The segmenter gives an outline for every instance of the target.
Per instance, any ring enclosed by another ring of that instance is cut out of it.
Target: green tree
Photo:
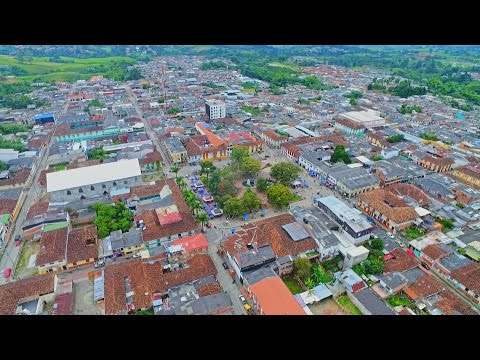
[[[289,205],[294,200],[294,196],[290,190],[285,186],[281,184],[276,184],[269,187],[267,191],[267,197],[269,202],[274,206],[278,208],[283,208]]]
[[[299,278],[304,282],[311,276],[311,271],[312,265],[308,259],[306,258],[298,258],[294,260],[293,265],[293,270],[295,274]]]
[[[0,162],[0,171],[4,171],[8,170],[9,167],[8,166],[5,162],[1,161]]]
[[[133,219],[133,213],[121,202],[111,205],[99,203],[94,204],[90,207],[95,210],[97,214],[93,222],[97,227],[99,238],[103,238],[109,235],[113,231],[120,230],[123,232],[127,232],[131,228]]]
[[[204,227],[210,220],[209,216],[208,215],[204,213],[199,213],[201,214],[196,215],[195,219],[197,223],[201,224],[202,228],[202,232],[204,231]]]
[[[129,70],[128,71],[125,76],[124,79],[125,81],[134,80],[138,80],[142,78],[142,75],[139,69],[134,67]]]
[[[93,107],[102,108],[103,106],[103,104],[99,101],[100,100],[96,98],[92,100],[89,103],[89,107]]]
[[[227,215],[239,216],[245,213],[246,209],[242,200],[240,199],[235,198],[231,198],[226,201],[224,205],[223,210]]]
[[[240,168],[243,174],[248,175],[257,175],[261,168],[261,162],[257,160],[250,157],[244,158],[241,163]]]
[[[232,161],[232,164],[236,166],[238,170],[239,168],[240,170],[240,165],[242,164],[243,160],[249,157],[249,152],[247,148],[245,147],[235,147],[232,151],[230,157]]]
[[[298,166],[290,162],[281,162],[274,165],[271,170],[270,175],[273,179],[281,183],[281,184],[288,185],[297,178],[301,170]]]
[[[378,250],[380,251],[384,249],[384,243],[382,239],[380,238],[377,238],[370,240],[370,247],[373,249]]]
[[[178,176],[178,172],[182,169],[178,166],[172,166],[170,170],[171,172],[175,173],[175,177],[177,178]]]
[[[356,106],[358,104],[356,99],[354,98],[350,98],[349,102],[351,106]]]
[[[265,192],[266,191],[268,187],[268,183],[266,179],[261,178],[257,180],[257,182],[256,186],[257,190],[261,192]]]
[[[210,161],[206,160],[200,162],[200,166],[201,168],[199,172],[201,174],[206,174],[208,180],[210,174],[216,170],[216,168],[214,164]]]
[[[334,163],[339,162],[343,162],[346,164],[350,164],[351,162],[350,158],[348,154],[345,149],[344,145],[336,145],[330,161]]]
[[[400,134],[395,134],[397,135],[393,135],[387,138],[387,141],[390,143],[395,143],[399,142],[404,141],[404,135]]]
[[[253,211],[258,210],[262,208],[262,203],[261,201],[255,193],[249,188],[248,188],[241,200],[245,209],[250,213]]]
[[[367,273],[370,274],[379,274],[383,273],[384,269],[384,263],[383,258],[373,258],[366,260],[364,263],[364,267]]]
[[[177,184],[182,190],[186,188],[188,184],[187,183],[183,177],[179,177],[175,179]]]

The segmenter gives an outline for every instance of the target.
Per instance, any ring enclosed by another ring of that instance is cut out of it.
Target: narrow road
[[[36,165],[35,174],[32,178],[31,183],[26,183],[23,191],[26,192],[26,197],[23,205],[15,221],[11,226],[14,226],[14,230],[11,234],[10,239],[6,239],[6,243],[4,251],[1,252],[0,265],[0,271],[2,271],[0,278],[0,284],[17,280],[17,279],[14,275],[14,266],[17,258],[23,246],[15,247],[15,241],[13,241],[16,235],[21,235],[22,233],[21,227],[26,218],[27,213],[31,205],[35,203],[38,199],[42,197],[44,189],[41,188],[38,181],[41,171],[45,169],[50,147],[54,141],[53,132],[49,142],[49,143],[42,149],[38,157]],[[8,267],[12,268],[12,274],[9,279],[3,279],[3,269]],[[65,104],[62,113],[66,114],[69,105],[68,98],[74,91],[77,86],[73,85]]]
[[[138,104],[137,99],[130,86],[126,86],[126,90],[129,95],[137,113],[145,126],[145,131],[156,147],[162,158],[164,164],[171,164],[168,158],[164,153],[159,140],[149,121],[143,116],[143,112]]]
[[[209,246],[208,249],[209,254],[217,270],[217,279],[221,285],[224,291],[230,296],[233,306],[234,313],[237,315],[246,315],[246,312],[239,298],[241,294],[239,287],[236,282],[234,283],[232,278],[228,272],[228,270],[225,270],[222,265],[223,261],[221,257],[217,253],[217,249],[221,239],[220,235],[215,229],[211,229],[206,231],[205,235],[208,241]]]

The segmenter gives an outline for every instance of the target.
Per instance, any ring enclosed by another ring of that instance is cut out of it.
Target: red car
[[[6,279],[10,277],[11,275],[11,268],[5,268],[4,271],[4,278]]]

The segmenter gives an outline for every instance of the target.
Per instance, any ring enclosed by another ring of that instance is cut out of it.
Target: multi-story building
[[[57,172],[47,173],[47,193],[50,194],[52,201],[72,201],[82,199],[90,198],[102,195],[109,195],[111,190],[115,188],[129,188],[129,187],[142,184],[141,170],[138,159],[131,159],[79,168]]]
[[[354,244],[357,244],[368,240],[373,229],[371,225],[363,214],[358,210],[350,207],[342,201],[333,196],[329,196],[316,199],[318,207],[321,209],[340,225],[340,226],[349,237]]]
[[[480,165],[467,165],[469,166],[460,167],[454,170],[453,174],[458,177],[466,183],[466,184],[477,187],[480,187]]]
[[[428,169],[429,170],[437,172],[445,172],[451,170],[452,166],[455,162],[454,159],[445,157],[440,157],[425,156],[420,160],[419,164]]]
[[[350,197],[358,195],[379,187],[380,185],[380,180],[366,169],[362,167],[352,167],[342,164],[337,164],[328,169],[326,181],[326,185],[336,190],[346,197]]]
[[[262,132],[260,132],[259,137],[269,146],[273,148],[279,148],[281,144],[282,144],[288,141],[288,137],[286,136],[279,135],[279,134],[272,130],[266,130]]]
[[[415,209],[407,205],[404,200],[397,195],[389,191],[382,189],[376,189],[360,195],[359,194],[357,204],[359,209],[363,211],[366,215],[371,217],[385,228],[394,233],[399,230],[407,228],[419,217]]]
[[[162,144],[165,150],[166,154],[170,161],[174,164],[183,164],[187,162],[187,150],[178,138],[173,137],[171,138],[167,138],[163,140]]]
[[[386,123],[386,119],[379,116],[378,112],[374,110],[368,109],[364,111],[353,111],[339,114],[340,117],[350,120],[368,129],[378,127],[383,127]]]
[[[225,118],[226,116],[226,105],[223,101],[217,100],[210,100],[212,101],[207,101],[205,104],[206,113],[210,120],[218,119],[219,118]]]
[[[365,134],[366,130],[365,126],[357,122],[353,121],[349,119],[341,118],[339,118],[335,123],[334,127],[349,135],[363,136]]]

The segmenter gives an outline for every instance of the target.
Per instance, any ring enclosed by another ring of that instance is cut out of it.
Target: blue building
[[[51,123],[49,122],[53,123],[55,122],[55,118],[53,114],[41,114],[35,116],[35,124],[42,125],[42,124]]]

